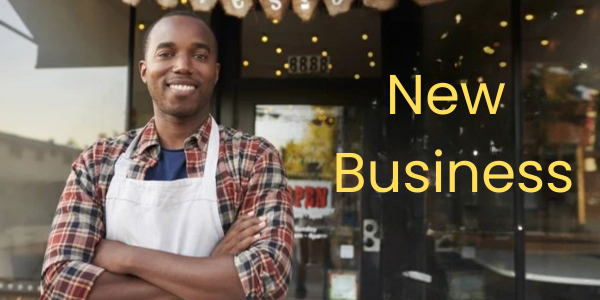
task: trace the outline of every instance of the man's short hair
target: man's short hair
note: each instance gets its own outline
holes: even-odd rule
[[[203,23],[207,25],[207,27],[214,40],[216,49],[215,50],[218,54],[218,46],[216,38],[212,29],[199,15],[191,11],[185,10],[175,10],[169,12],[165,14],[157,20],[152,23],[144,33],[142,39],[143,51],[143,55],[145,58],[148,48],[148,40],[152,30],[158,22],[167,17],[180,16],[190,17],[199,20]]]

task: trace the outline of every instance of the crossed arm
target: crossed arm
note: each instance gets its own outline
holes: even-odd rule
[[[93,264],[106,270],[97,280],[89,296],[88,300],[120,299],[244,299],[245,294],[239,279],[234,263],[234,255],[241,253],[253,244],[261,239],[261,232],[266,226],[265,219],[251,216],[242,216],[235,223],[214,250],[209,258],[200,258],[180,256],[164,252],[129,246],[119,242],[107,240],[103,240],[97,245]]]
[[[130,246],[118,242],[105,240],[104,225],[102,221],[103,205],[94,199],[93,170],[83,155],[76,161],[60,201],[53,223],[44,262],[41,300],[58,299],[72,300],[133,299],[283,299],[287,291],[287,285],[291,268],[291,250],[293,238],[293,213],[283,170],[274,172],[273,163],[280,165],[279,157],[274,153],[267,151],[255,162],[240,212],[257,211],[266,217],[264,226],[255,227],[264,221],[254,217],[239,217],[209,258],[193,258]],[[254,237],[257,231],[262,231],[259,238]],[[245,219],[253,221],[243,225]]]

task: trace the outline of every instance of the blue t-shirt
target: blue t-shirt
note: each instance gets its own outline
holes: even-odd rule
[[[169,181],[187,178],[187,174],[185,153],[183,149],[179,150],[173,150],[161,149],[158,162],[154,167],[149,168],[145,176],[145,180]]]

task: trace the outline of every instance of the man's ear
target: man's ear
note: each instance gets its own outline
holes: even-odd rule
[[[146,76],[147,66],[145,61],[143,60],[142,59],[139,63],[139,69],[142,81],[146,84],[147,82]]]
[[[216,63],[216,73],[214,85],[216,85],[219,79],[220,69],[221,65],[218,63]]]

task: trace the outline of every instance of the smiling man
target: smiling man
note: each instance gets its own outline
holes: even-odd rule
[[[285,174],[278,151],[266,140],[217,125],[210,113],[210,99],[219,75],[216,40],[210,28],[192,12],[176,11],[164,16],[149,28],[144,41],[145,59],[140,62],[140,74],[153,100],[154,118],[144,127],[113,138],[100,140],[81,154],[73,164],[72,171],[60,200],[52,226],[43,267],[42,299],[201,299],[206,300],[285,299],[290,275],[293,234],[293,212]]]

